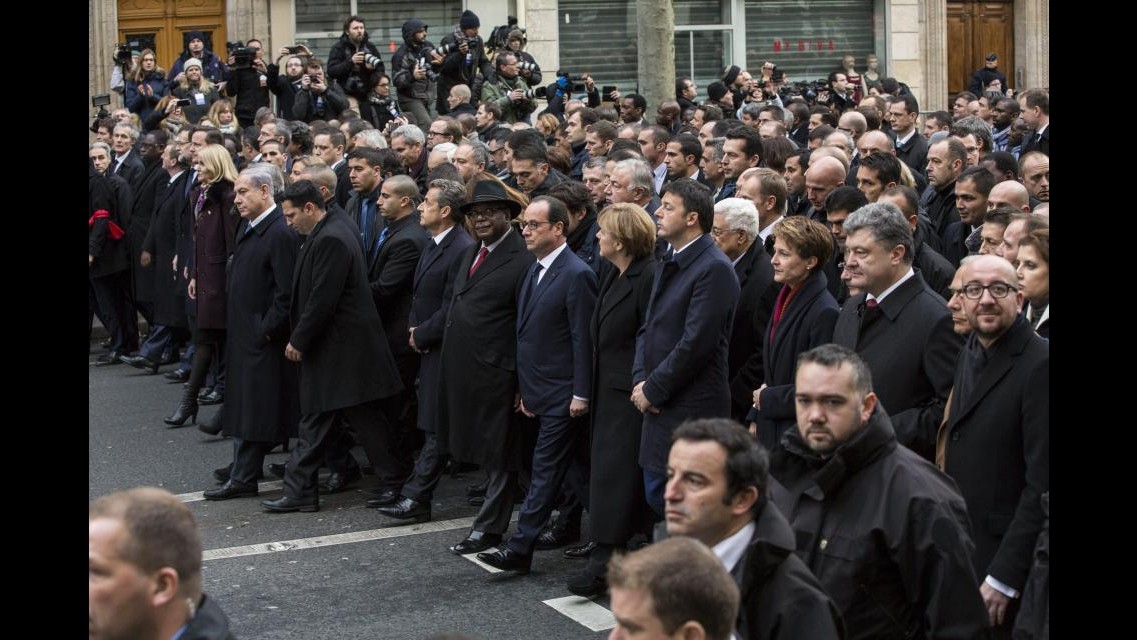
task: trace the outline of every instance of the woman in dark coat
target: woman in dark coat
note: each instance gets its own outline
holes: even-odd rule
[[[125,93],[124,102],[130,111],[139,115],[140,120],[144,122],[158,103],[169,92],[169,86],[165,78],[166,72],[157,65],[155,52],[149,48],[142,51],[139,65],[131,78],[125,82]]]
[[[763,351],[765,383],[754,392],[755,408],[747,418],[751,431],[762,445],[771,451],[778,447],[783,432],[796,423],[794,380],[797,355],[814,347],[831,342],[839,308],[827,287],[827,280],[822,268],[829,260],[834,250],[832,234],[822,224],[801,216],[782,218],[774,227],[774,254],[771,260],[775,281],[782,284],[769,324],[765,329]]]
[[[592,336],[594,348],[591,418],[590,533],[596,546],[583,573],[571,579],[568,585],[570,592],[584,596],[596,595],[603,590],[607,561],[615,550],[622,550],[634,533],[650,531],[653,515],[644,495],[643,476],[638,461],[643,418],[630,399],[636,336],[646,314],[654,276],[655,224],[643,208],[628,202],[607,207],[599,216],[598,248],[601,256],[610,261],[615,268],[609,270],[601,285],[592,322]]]
[[[194,336],[195,351],[189,380],[183,398],[174,413],[164,420],[170,426],[183,426],[187,420],[195,420],[198,407],[197,396],[214,355],[225,341],[226,315],[226,264],[233,251],[239,218],[233,204],[234,196],[233,185],[238,173],[227,150],[222,145],[208,145],[198,152],[200,186],[191,189],[190,200],[194,216],[193,229],[193,251],[188,265],[189,275],[187,294],[196,304],[197,324]]]

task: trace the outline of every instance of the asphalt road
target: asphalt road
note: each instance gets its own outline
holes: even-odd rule
[[[273,514],[263,512],[259,500],[282,496],[281,482],[271,477],[261,483],[260,497],[214,502],[201,500],[199,492],[217,486],[210,473],[231,461],[232,441],[205,435],[192,426],[170,429],[161,421],[176,405],[183,388],[125,365],[94,367],[94,349],[89,370],[89,500],[115,490],[142,485],[162,486],[185,500],[201,525],[205,553],[203,589],[223,606],[237,638],[271,640],[342,638],[424,639],[443,632],[458,632],[474,640],[581,639],[604,638],[611,623],[607,597],[593,602],[570,595],[563,583],[582,567],[582,561],[565,560],[559,551],[536,552],[532,573],[526,576],[496,573],[447,549],[464,538],[476,509],[465,502],[464,487],[479,479],[478,471],[444,479],[435,497],[431,523],[403,527],[362,504],[368,496],[360,490],[373,484],[371,475],[345,493],[321,497],[321,511],[314,513]],[[277,451],[266,462],[284,462],[288,455]],[[217,407],[202,407],[199,418],[205,420]],[[572,614],[564,614],[553,606],[567,607]]]

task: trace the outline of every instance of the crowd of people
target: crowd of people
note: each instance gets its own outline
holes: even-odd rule
[[[677,78],[675,100],[649,106],[640,94],[600,93],[588,76],[581,91],[564,75],[545,86],[518,30],[489,59],[477,16],[468,11],[436,47],[419,19],[403,24],[404,43],[385,64],[356,15],[324,61],[303,47],[281,48],[284,67],[264,63],[256,38],[250,67],[230,68],[194,38],[167,74],[147,49],[124,84],[128,107],[97,123],[90,148],[89,323],[97,313],[110,335],[97,365],[127,364],[184,384],[181,400],[164,422],[232,437],[234,453],[204,497],[212,501],[257,496],[266,453],[294,442],[288,463],[266,469],[284,480],[284,495],[261,503],[267,512],[317,511],[321,497],[375,476],[367,504],[397,524],[430,521],[433,494],[448,469],[477,465],[485,478],[466,490],[479,511],[467,536],[450,549],[504,570],[527,574],[539,549],[586,560],[565,586],[579,596],[611,593],[618,635],[654,622],[667,633],[692,623],[710,638],[814,638],[1033,637],[1047,620],[1046,588],[1035,584],[1035,547],[1047,519],[1049,478],[1049,103],[1045,88],[1005,94],[1005,78],[981,76],[982,95],[960,93],[949,110],[925,112],[903,84],[844,58],[820,93],[804,92],[767,63],[757,76],[731,65],[701,103],[690,78]],[[672,565],[697,566],[700,551],[657,541],[690,537],[710,548],[731,581],[692,590]],[[678,613],[712,606],[719,622]],[[222,405],[210,419],[197,421],[202,404]],[[506,535],[517,502],[517,529]]]

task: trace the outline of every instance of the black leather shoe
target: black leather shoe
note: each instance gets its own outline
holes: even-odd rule
[[[164,365],[175,364],[180,360],[180,356],[177,351],[168,351],[163,353],[159,361],[159,365]]]
[[[211,473],[217,482],[222,483],[227,483],[230,478],[232,465],[227,465],[227,466],[216,469]],[[264,479],[263,471],[260,471],[255,479],[259,480]]]
[[[567,559],[586,559],[590,556],[592,552],[598,545],[594,542],[590,542],[583,544],[570,546],[563,551],[563,557]]]
[[[251,486],[239,485],[229,480],[221,487],[204,491],[202,496],[207,500],[226,500],[241,497],[254,497],[258,495],[258,486]]]
[[[299,511],[304,512],[315,512],[319,510],[319,501],[317,496],[313,496],[306,498],[295,498],[288,496],[284,496],[276,500],[268,500],[262,501],[262,505],[265,511],[283,513]]]
[[[395,505],[388,507],[384,507],[377,509],[380,513],[386,516],[402,520],[408,520],[407,524],[412,523],[422,523],[431,520],[431,506],[429,502],[420,502],[407,498],[401,498]]]
[[[579,528],[565,529],[556,529],[546,528],[540,534],[536,542],[535,548],[538,550],[550,550],[559,548],[580,540],[580,532]]]
[[[451,552],[460,555],[483,551],[501,543],[502,539],[502,534],[493,534],[476,531],[472,531],[464,540],[450,548]]]
[[[352,484],[362,479],[362,475],[358,467],[354,467],[343,473],[338,472],[334,472],[329,475],[326,481],[320,484],[319,487],[321,494],[333,494],[341,492],[345,490]]]
[[[604,594],[607,590],[607,584],[606,579],[602,576],[596,576],[587,571],[572,577],[566,584],[566,587],[569,592],[575,595],[586,598],[592,598]]]
[[[135,368],[147,371],[152,375],[157,373],[159,364],[143,356],[123,356],[119,359],[124,363]]]
[[[504,571],[511,571],[522,574],[526,574],[530,572],[532,557],[521,554],[506,547],[493,552],[482,553],[478,553],[477,559],[486,564]]]
[[[204,406],[220,404],[223,402],[223,394],[214,390],[211,391],[203,397],[199,397],[199,404]]]
[[[269,473],[276,477],[280,479],[284,479],[286,472],[286,464],[282,463],[269,463],[267,466]]]
[[[98,357],[95,361],[95,366],[102,366],[120,364],[122,361],[123,354],[121,352],[112,350]]]
[[[489,479],[487,477],[481,482],[469,485],[466,486],[466,496],[470,498],[477,497],[484,497],[487,489]]]
[[[400,499],[399,491],[395,489],[389,488],[384,490],[375,498],[366,500],[365,506],[371,508],[386,507],[394,505]]]
[[[163,375],[165,378],[173,383],[183,383],[188,382],[190,371],[178,368]]]
[[[474,497],[468,498],[468,504],[471,506],[476,506],[480,507],[484,504],[485,500],[484,496],[478,496]]]

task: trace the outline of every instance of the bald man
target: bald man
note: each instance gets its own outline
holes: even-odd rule
[[[844,183],[846,178],[846,171],[842,163],[835,158],[829,157],[823,157],[811,162],[810,166],[805,173],[806,189],[806,196],[811,205],[805,215],[811,219],[815,220],[822,224],[827,226],[827,217],[825,211],[825,201],[831,191]]]
[[[857,148],[859,157],[864,157],[878,153],[887,153],[896,157],[901,162],[902,168],[907,168],[916,184],[914,187],[919,195],[923,193],[929,183],[924,173],[915,171],[896,155],[895,145],[890,137],[881,130],[872,130],[864,133],[857,141]],[[851,175],[855,178],[857,172],[853,171]]]
[[[1030,194],[1043,202],[1049,202],[1049,158],[1046,154],[1039,152],[1033,152],[1023,155],[1020,161],[1020,165],[1023,182]]]
[[[850,167],[847,173],[846,184],[850,186],[856,186],[856,174],[862,154],[859,153],[859,140],[867,131],[868,125],[866,117],[857,111],[848,111],[840,116],[836,132],[846,134],[852,138],[853,146],[848,151],[850,162]],[[825,144],[829,144],[828,137]]]
[[[1016,181],[1007,180],[996,184],[989,193],[987,205],[990,211],[1003,205],[1025,213],[1030,213],[1029,192],[1024,185]]]

